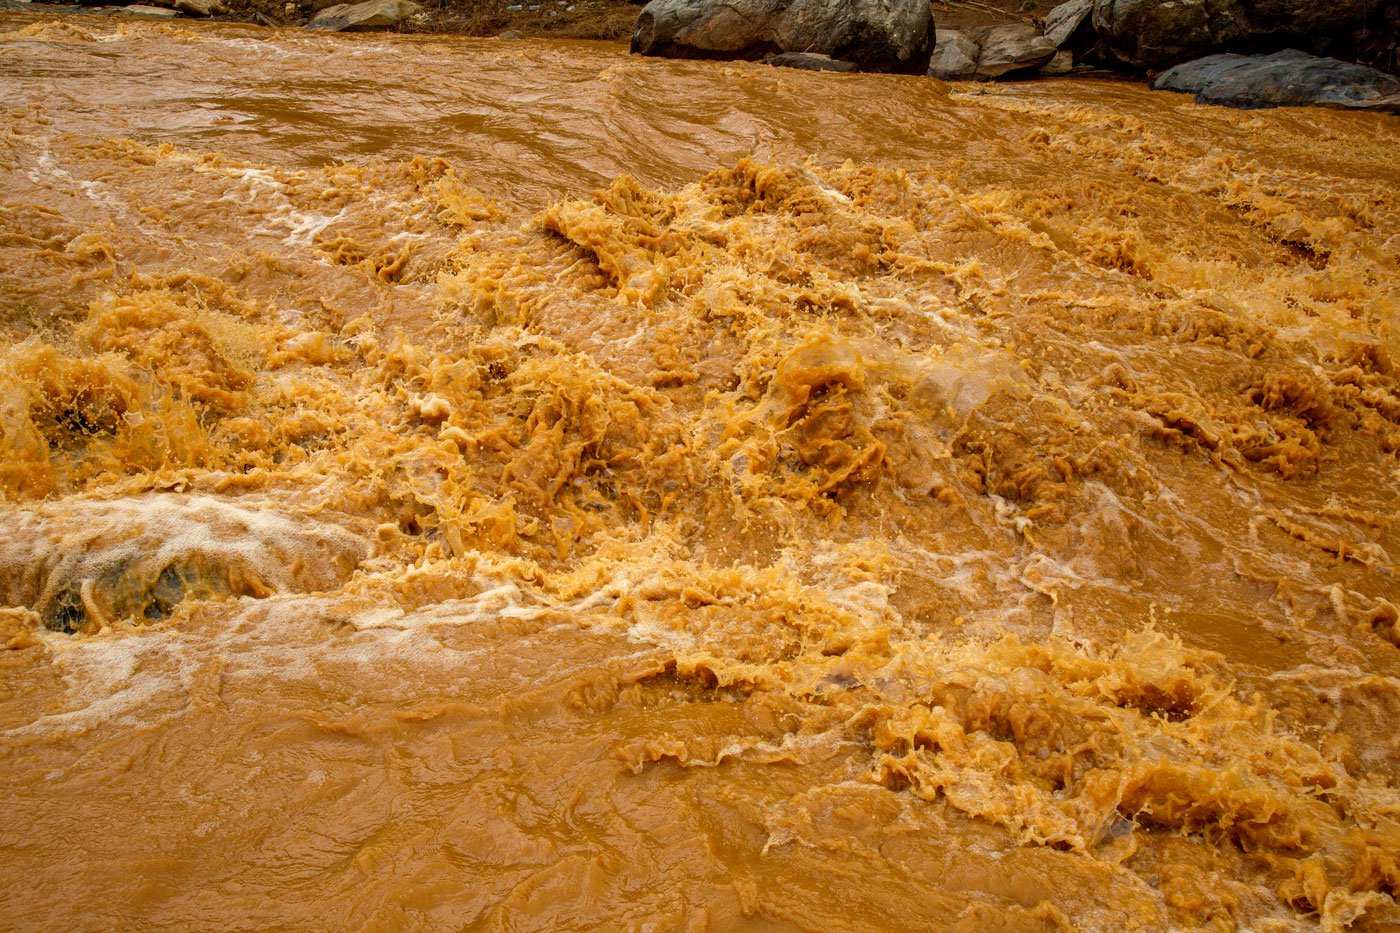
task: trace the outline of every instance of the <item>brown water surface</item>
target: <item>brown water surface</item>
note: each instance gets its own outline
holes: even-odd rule
[[[0,832],[0,924],[7,928],[584,929],[1394,929],[1400,922],[1400,626],[1400,120],[1332,111],[1231,112],[1103,79],[995,86],[636,59],[609,45],[311,35],[225,26],[6,15],[0,25],[0,634],[0,756],[7,796]]]

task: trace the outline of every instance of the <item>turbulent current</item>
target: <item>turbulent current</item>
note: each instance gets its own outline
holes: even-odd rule
[[[1395,930],[1400,907],[1400,120],[1324,110],[1236,113],[1109,79],[996,86],[630,58],[616,45],[371,37],[13,14],[0,19],[0,639],[0,925],[10,929],[1309,929]]]

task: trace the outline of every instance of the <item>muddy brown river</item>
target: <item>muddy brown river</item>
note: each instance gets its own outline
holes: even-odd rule
[[[1400,912],[1400,119],[1320,110],[1237,113],[1105,78],[990,86],[634,58],[610,44],[337,36],[100,16],[0,15],[0,489],[0,925],[7,929],[937,930],[1396,929]]]

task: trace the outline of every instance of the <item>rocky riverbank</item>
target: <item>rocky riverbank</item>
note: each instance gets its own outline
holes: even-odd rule
[[[1202,102],[1248,107],[1312,104],[1400,112],[1400,84],[1389,76],[1400,72],[1400,0],[1278,0],[1249,4],[1229,0],[1210,6],[1143,0],[1070,0],[1062,3],[1008,0],[732,0],[722,4],[704,0],[542,0],[538,2],[419,0],[148,0],[142,3],[50,5],[19,0],[0,0],[0,9],[207,18],[332,31],[387,31],[527,38],[630,40],[633,52],[664,57],[763,60],[776,65],[824,71],[874,71],[924,75],[951,81],[1022,79],[1107,68],[1155,78],[1164,71],[1200,61],[1213,76],[1217,57],[1229,54],[1232,79],[1203,90],[1191,82],[1157,81],[1155,88],[1193,91]]]
[[[407,33],[452,34],[475,36],[500,35],[543,38],[625,40],[633,31],[639,6],[622,0],[547,0],[543,2],[509,2],[505,0],[427,0],[411,3],[388,0],[380,6],[401,6],[394,19],[371,22],[363,26]],[[61,4],[0,0],[0,10],[160,16],[190,16],[273,27],[311,25],[322,12],[336,4],[335,0],[144,0],[139,4],[113,2],[102,4]]]
[[[495,36],[503,33],[528,38],[627,40],[633,33],[642,4],[624,0],[418,0],[419,12],[393,28],[403,32]],[[167,8],[181,15],[207,16],[213,19],[281,26],[305,26],[321,11],[333,4],[329,0],[144,0],[138,7],[115,0],[105,4],[61,4],[0,0],[0,10],[59,11],[81,12],[158,9]],[[1055,0],[994,0],[967,2],[934,0],[931,7],[939,28],[971,30],[1011,22],[1039,23],[1056,4]]]

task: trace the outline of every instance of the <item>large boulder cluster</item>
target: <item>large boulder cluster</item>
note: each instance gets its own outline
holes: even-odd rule
[[[1199,101],[1249,107],[1312,104],[1393,111],[1395,78],[1363,65],[1320,56],[1328,51],[1355,59],[1368,48],[1394,49],[1400,32],[1400,0],[1069,0],[1050,11],[1041,25],[1017,22],[967,31],[936,30],[928,0],[652,0],[642,9],[631,46],[636,53],[688,58],[761,59],[775,65],[825,71],[879,71],[927,75],[949,81],[998,79],[1067,74],[1076,68],[1109,66],[1141,71],[1173,70],[1156,81],[1155,88],[1193,92]]]
[[[912,74],[925,73],[934,44],[934,21],[929,0],[652,0],[641,11],[631,45],[633,53],[686,58],[756,58],[777,54],[816,53],[834,60],[850,62],[862,70]]]

